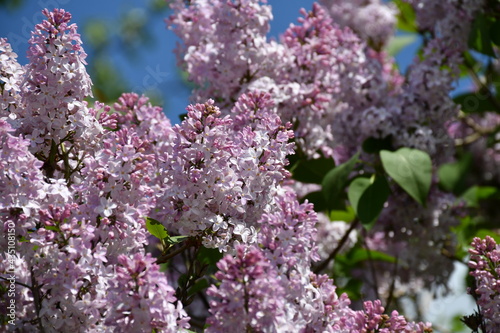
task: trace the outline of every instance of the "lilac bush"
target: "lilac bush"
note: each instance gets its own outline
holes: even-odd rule
[[[494,332],[499,329],[499,247],[490,235],[482,239],[473,236],[499,230],[491,221],[500,216],[498,209],[499,88],[475,75],[481,93],[489,92],[488,112],[468,114],[464,101],[471,96],[451,98],[455,82],[472,62],[476,69],[482,65],[467,51],[489,52],[496,62],[500,46],[492,34],[490,51],[472,38],[483,32],[479,20],[497,5],[486,1],[346,1],[324,0],[301,12],[297,24],[291,24],[278,41],[267,38],[273,13],[266,1],[246,0],[177,1],[171,2],[172,14],[166,21],[182,41],[174,52],[195,87],[181,124],[173,125],[160,108],[151,104],[147,97],[124,92],[115,103],[105,104],[93,99],[91,79],[86,71],[85,53],[71,14],[61,9],[44,10],[45,20],[33,28],[27,66],[21,66],[7,39],[0,37],[0,215],[2,219],[0,278],[8,284],[0,288],[0,323],[5,331],[80,332],[433,332],[433,327],[422,318],[406,319],[400,301],[403,296],[416,297],[422,288],[434,291],[446,286],[455,262],[468,263],[475,282],[469,290],[479,304],[478,312],[462,321],[475,331]],[[397,26],[403,26],[425,37],[420,51],[406,73],[401,73],[388,49]],[[498,23],[493,16],[485,20],[493,32]],[[494,65],[483,70],[489,75],[500,72]],[[472,159],[483,161],[477,170],[471,170]],[[472,242],[469,259],[464,249]],[[15,315],[7,309],[15,303]]]

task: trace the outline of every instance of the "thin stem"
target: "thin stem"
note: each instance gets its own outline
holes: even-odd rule
[[[367,252],[368,262],[369,267],[373,277],[374,284],[373,288],[377,299],[381,299],[380,298],[378,291],[378,282],[375,270],[374,264],[372,259],[371,252],[365,240],[363,240],[363,244],[365,247]]]
[[[355,219],[351,224],[349,228],[340,240],[337,246],[329,256],[329,257],[322,262],[317,266],[314,268],[313,272],[317,274],[318,273],[325,269],[328,265],[334,259],[345,244],[347,241],[351,232],[356,228],[359,223],[359,219]]]
[[[466,67],[472,79],[478,88],[480,92],[484,92],[489,101],[499,110],[500,110],[500,103],[491,92],[489,88],[483,82],[479,77],[476,72],[473,68],[471,63],[465,58],[464,64]]]
[[[32,287],[23,283],[16,281],[15,280],[15,284],[31,289],[32,289]],[[10,280],[1,276],[0,275],[0,279],[2,279],[6,281],[10,281]]]
[[[32,286],[31,290],[33,295],[35,308],[40,331],[41,333],[45,333],[45,331],[43,327],[42,320],[39,315],[41,310],[41,299],[40,290],[34,275],[33,268],[34,267],[30,267],[31,277]]]
[[[169,253],[163,254],[157,258],[157,259],[156,263],[159,264],[168,262],[169,260],[185,250],[191,246],[192,246],[191,242],[187,241],[181,246],[181,247],[176,250]]]
[[[388,297],[386,303],[385,309],[388,310],[394,298],[394,294],[396,278],[398,267],[398,257],[396,256],[395,258],[396,260],[394,264],[394,269],[392,273],[393,277],[390,288]]]
[[[455,146],[461,146],[465,145],[470,144],[478,140],[482,137],[486,135],[492,134],[500,130],[500,126],[492,128],[486,128],[481,126],[475,122],[472,118],[468,116],[462,111],[460,111],[458,117],[460,119],[464,121],[466,125],[473,129],[474,133],[471,134],[462,139],[462,138],[455,139]]]

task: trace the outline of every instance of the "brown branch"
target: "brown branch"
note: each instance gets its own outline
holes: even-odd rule
[[[386,305],[385,307],[386,311],[389,311],[389,308],[394,298],[395,285],[397,272],[398,270],[398,258],[396,255],[396,261],[394,265],[394,269],[392,273],[393,277],[390,287],[389,292],[389,294],[386,301]]]
[[[500,126],[492,128],[486,128],[481,126],[475,122],[472,118],[468,116],[462,111],[460,111],[458,117],[459,119],[464,121],[468,126],[474,130],[474,133],[465,137],[466,138],[461,138],[455,139],[455,146],[461,146],[465,145],[470,144],[478,140],[482,137],[486,135],[492,134],[500,130]]]
[[[158,257],[156,263],[159,264],[165,263],[169,261],[172,258],[181,253],[188,248],[192,246],[192,243],[188,241],[186,241],[181,247],[174,251],[163,254]]]
[[[379,286],[373,261],[372,259],[371,252],[365,240],[363,240],[363,243],[366,249],[367,253],[368,260],[368,264],[370,268],[371,273],[372,273],[374,285],[373,288],[377,299],[381,299],[380,298],[378,290],[378,286]]]
[[[345,244],[347,241],[351,232],[356,228],[359,223],[359,219],[355,219],[351,224],[349,228],[340,240],[337,246],[329,256],[329,257],[319,264],[313,269],[313,272],[317,274],[326,268],[330,262],[334,259]]]
[[[484,92],[489,101],[499,110],[500,110],[500,103],[491,92],[491,91],[486,85],[479,77],[473,68],[471,63],[466,59],[465,58],[464,64],[466,67],[472,79],[478,88],[480,92]]]
[[[34,277],[33,267],[30,267],[31,277],[32,286],[31,290],[33,295],[37,318],[39,326],[39,329],[41,333],[45,333],[44,326],[43,328],[42,320],[40,317],[41,305],[41,301],[40,288],[37,283],[35,276]]]
[[[32,287],[23,283],[16,281],[15,280],[15,284],[25,287],[29,289],[32,289]],[[9,281],[10,283],[10,280],[4,277],[0,276],[0,279],[2,279],[6,281]]]

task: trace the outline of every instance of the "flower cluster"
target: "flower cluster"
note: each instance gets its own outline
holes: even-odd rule
[[[471,270],[470,275],[475,278],[475,285],[474,289],[469,291],[476,299],[481,311],[482,317],[486,326],[486,332],[497,332],[500,328],[500,247],[491,236],[486,236],[485,239],[474,238],[469,251],[471,255],[469,263]]]
[[[44,10],[43,14],[48,18],[37,26],[29,41],[30,45],[28,52],[29,63],[25,69],[25,73],[22,83],[22,101],[23,107],[17,109],[17,117],[21,124],[18,132],[22,134],[32,142],[30,151],[44,161],[53,160],[49,177],[64,168],[68,179],[67,169],[75,167],[82,158],[81,154],[85,149],[89,150],[102,131],[102,127],[90,113],[84,100],[88,96],[92,95],[90,78],[84,67],[86,55],[81,46],[81,41],[75,24],[69,24],[71,14],[62,10],[55,10],[51,12]],[[58,166],[57,163],[69,163],[69,166]]]
[[[16,249],[5,262],[15,261],[17,287],[16,302],[23,310],[17,313],[15,324],[28,330],[63,331],[110,331],[128,328],[150,332],[152,328],[172,332],[189,327],[188,318],[153,258],[143,252],[147,243],[144,219],[156,203],[158,165],[156,155],[160,154],[162,145],[152,149],[153,142],[169,137],[170,123],[159,109],[147,104],[147,99],[125,94],[121,101],[129,106],[129,113],[125,112],[125,107],[115,106],[124,114],[111,113],[111,107],[96,103],[95,108],[88,108],[84,98],[91,96],[91,82],[84,66],[85,57],[75,25],[69,25],[71,15],[63,10],[43,11],[47,19],[37,26],[30,40],[29,63],[24,70],[15,62],[16,57],[5,39],[1,39],[1,87],[4,98],[0,118],[0,174],[2,234],[15,225]],[[141,305],[131,313],[122,307],[131,303],[131,299]],[[6,248],[7,237],[1,237],[2,248]],[[2,279],[8,267],[1,264]],[[132,277],[137,284],[125,279]],[[156,294],[159,287],[163,293]]]
[[[149,254],[145,256],[137,252],[131,259],[126,255],[119,255],[115,278],[110,284],[108,300],[112,306],[105,322],[119,331],[146,332],[153,330],[164,332],[178,332],[178,327],[188,327],[188,319],[180,303],[175,307],[176,299],[174,295],[174,289],[169,285],[165,275],[159,271],[159,266],[154,264],[155,260]]]
[[[253,246],[246,248],[240,245],[236,249],[237,253],[235,258],[228,256],[221,260],[217,265],[219,269],[215,276],[220,282],[219,286],[212,285],[206,293],[218,300],[212,300],[210,311],[213,316],[208,318],[207,322],[210,326],[205,332],[247,331],[251,330],[262,331],[277,331],[283,328],[286,324],[284,290],[280,284],[274,266],[265,259],[262,251]]]
[[[10,121],[14,121],[17,114],[16,111],[17,106],[21,104],[21,97],[20,93],[21,89],[22,77],[24,71],[17,61],[17,54],[13,52],[12,48],[5,38],[0,38],[0,87],[1,91],[0,108],[0,115],[3,117],[9,117]]]
[[[482,180],[489,182],[492,181],[500,182],[500,132],[497,130],[500,129],[500,115],[492,112],[486,112],[482,114],[476,114],[465,117],[452,122],[448,126],[448,131],[451,137],[473,155],[474,166],[480,170]]]
[[[174,1],[171,5],[176,12],[167,22],[182,39],[183,43],[176,51],[180,63],[188,71],[190,80],[204,89],[196,89],[194,100],[198,102],[211,98],[224,101],[221,105],[225,107],[230,100],[242,92],[242,86],[247,85],[257,77],[274,76],[275,63],[286,61],[287,56],[282,47],[273,42],[268,43],[265,36],[269,30],[269,22],[272,18],[271,9],[268,5],[260,5],[256,0],[216,1],[194,1],[187,7],[183,1]]]
[[[391,316],[384,314],[384,308],[379,300],[373,301],[373,302],[369,301],[364,302],[363,307],[363,311],[357,311],[352,318],[352,322],[346,322],[344,325],[349,328],[349,332],[367,332],[396,333],[412,332],[419,333],[429,333],[433,332],[430,323],[423,323],[407,322],[407,320],[396,311],[392,311]]]
[[[235,122],[228,116],[224,117],[211,99],[204,104],[189,106],[186,120],[172,128],[175,136],[171,143],[172,155],[162,164],[160,177],[167,187],[158,201],[154,217],[163,223],[168,230],[181,235],[198,235],[203,236],[204,245],[226,251],[228,245],[234,241],[246,243],[255,243],[257,222],[263,213],[272,211],[274,196],[280,183],[289,173],[283,168],[287,163],[286,156],[294,151],[288,142],[292,134],[276,115],[270,115],[270,98],[264,94],[243,94],[232,112],[237,116]],[[238,117],[237,113],[249,118]],[[245,115],[251,111],[253,115]]]
[[[2,171],[0,175],[0,190],[2,194],[0,201],[0,209],[5,210],[14,209],[19,207],[22,208],[25,214],[30,214],[31,209],[39,208],[39,200],[44,198],[47,185],[43,180],[43,175],[40,169],[44,163],[37,159],[28,151],[30,144],[28,140],[21,137],[12,135],[14,131],[9,123],[0,118],[0,167]]]
[[[386,59],[367,49],[362,41],[349,29],[343,29],[336,25],[320,5],[314,4],[311,12],[303,11],[298,25],[290,25],[281,38],[281,43],[266,40],[267,22],[270,18],[269,7],[254,1],[232,1],[195,2],[187,6],[181,1],[175,2],[172,8],[176,11],[169,21],[185,44],[177,50],[180,63],[186,67],[190,79],[199,86],[194,93],[194,99],[199,100],[201,96],[215,97],[222,101],[223,109],[230,109],[235,97],[247,91],[261,91],[270,92],[278,108],[278,113],[283,120],[294,124],[296,141],[307,156],[313,157],[319,149],[330,156],[337,140],[341,142],[351,139],[343,136],[344,131],[336,132],[331,128],[338,114],[347,115],[383,99],[394,88],[391,83],[393,75],[384,76]],[[258,19],[260,23],[250,30],[248,21]],[[231,69],[222,72],[221,65]]]
[[[367,41],[374,49],[379,50],[387,43],[394,33],[396,21],[396,10],[392,6],[377,0],[357,0],[348,2],[335,0],[321,0],[320,2],[327,8],[334,22],[340,25],[349,27],[355,31],[362,39]]]
[[[320,156],[314,163],[333,158],[337,164],[349,158],[367,138],[389,139],[392,148],[409,147],[425,150],[436,162],[451,160],[453,139],[466,140],[470,129],[450,122],[457,110],[449,95],[465,46],[461,41],[484,1],[406,1],[416,8],[418,28],[429,35],[404,80],[383,48],[394,31],[396,9],[377,0],[344,2],[327,0],[315,5],[285,31],[279,42],[267,39],[272,8],[261,0],[178,0],[171,3],[175,12],[168,21],[183,41],[177,51],[180,63],[197,86],[183,122],[173,126],[160,108],[152,105],[146,97],[126,92],[112,105],[85,101],[93,94],[80,38],[68,12],[59,9],[42,11],[47,19],[35,27],[28,52],[29,64],[22,68],[6,39],[0,38],[0,213],[3,235],[15,225],[16,254],[1,255],[0,277],[6,281],[10,263],[16,263],[16,303],[22,306],[14,323],[25,330],[53,332],[86,331],[178,332],[207,323],[206,332],[248,331],[263,332],[432,332],[431,324],[409,322],[396,311],[386,314],[378,295],[392,294],[401,284],[429,287],[446,283],[453,264],[435,251],[454,257],[455,239],[448,230],[457,225],[461,206],[452,194],[441,192],[434,181],[423,208],[390,179],[391,192],[375,224],[358,232],[359,223],[330,222],[329,216],[314,211],[314,205],[302,197],[321,186],[291,181],[291,173]],[[476,284],[474,291],[485,327],[492,332],[500,329],[499,287],[500,248],[491,237],[473,240],[470,265]],[[347,248],[375,253],[388,262],[370,261],[371,275],[358,264],[350,276],[365,283],[361,298],[376,298],[356,307],[346,293],[340,293],[331,276],[320,274],[344,263],[330,261],[339,250]],[[366,165],[338,177],[339,184],[353,175],[380,174],[381,164],[377,156],[360,155]],[[392,285],[375,281],[393,271]],[[288,170],[289,156],[295,153],[299,162]],[[317,179],[327,172],[307,165]],[[0,315],[2,328],[8,327],[3,306]],[[7,237],[0,237],[0,246],[6,247]],[[3,305],[5,289],[0,287]]]

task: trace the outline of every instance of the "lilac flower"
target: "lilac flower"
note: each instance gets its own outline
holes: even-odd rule
[[[100,205],[96,207],[94,211],[99,214],[103,215],[105,217],[109,217],[112,213],[113,209],[117,207],[116,203],[115,203],[110,202],[112,201],[102,197],[100,199]]]
[[[357,0],[348,2],[335,0],[323,0],[319,2],[324,5],[328,10],[334,21],[338,24],[343,27],[347,26],[354,30],[360,37],[369,42],[375,49],[380,50],[388,41],[392,37],[394,33],[396,21],[396,9],[391,4],[387,4],[378,0],[362,1]]]
[[[384,313],[384,308],[379,300],[377,300],[372,302],[367,300],[363,305],[364,311],[357,311],[351,318],[347,317],[343,318],[342,329],[349,329],[349,332],[370,332],[374,331],[384,333],[404,333],[408,332],[423,333],[429,333],[433,332],[430,323],[414,322],[407,322],[407,320],[396,311],[393,311],[390,316]]]
[[[12,121],[19,117],[21,110],[17,109],[21,106],[21,86],[22,76],[24,73],[22,66],[16,61],[17,54],[13,52],[11,46],[5,38],[0,38],[0,117],[7,117]]]
[[[469,274],[475,278],[475,289],[469,291],[475,298],[477,303],[480,308],[483,320],[486,327],[486,332],[490,333],[497,332],[500,328],[500,247],[491,236],[486,236],[484,239],[474,238],[469,251],[471,255],[469,265],[472,270]]]
[[[150,332],[154,329],[164,332],[177,332],[181,329],[189,327],[188,318],[180,303],[175,304],[174,290],[168,283],[165,275],[159,272],[159,266],[154,263],[155,259],[148,255],[137,253],[132,258],[125,255],[119,255],[114,279],[111,283],[107,298],[109,311],[106,315],[105,323],[119,331]]]
[[[243,115],[234,122],[228,116],[222,117],[221,112],[210,100],[205,103],[187,107],[188,118],[172,129],[176,136],[169,149],[172,153],[161,168],[165,171],[160,175],[166,186],[162,196],[158,198],[155,218],[163,222],[166,228],[182,235],[203,235],[205,245],[225,250],[232,241],[251,243],[255,241],[257,222],[262,214],[272,208],[273,197],[283,179],[289,174],[285,167],[287,163],[286,156],[292,152],[292,146],[288,142],[292,134],[288,129],[289,125],[283,126],[279,118],[274,111],[268,95],[262,94],[242,95],[232,113]],[[245,113],[251,107],[255,115],[248,119]]]
[[[56,8],[52,13],[45,9],[43,13],[47,19],[37,26],[29,41],[30,45],[28,56],[30,62],[26,67],[26,71],[22,86],[25,91],[22,97],[24,109],[20,116],[23,120],[19,132],[29,136],[37,130],[39,138],[32,138],[39,143],[41,138],[44,144],[33,145],[30,149],[34,154],[40,154],[47,160],[52,149],[52,139],[57,145],[64,141],[66,145],[70,145],[81,150],[89,150],[103,130],[95,118],[89,113],[84,98],[92,95],[91,88],[91,81],[84,67],[86,54],[81,47],[81,41],[75,24],[69,24],[72,14]],[[76,152],[74,158],[80,158]]]
[[[40,201],[46,196],[47,185],[43,180],[43,175],[40,169],[44,164],[29,152],[29,141],[21,137],[13,136],[14,131],[8,122],[0,118],[0,171],[0,190],[2,194],[0,198],[0,210],[7,210],[21,207],[25,214],[30,215],[32,211],[40,207]]]
[[[235,331],[242,332],[250,330],[261,332],[280,332],[286,320],[285,315],[284,291],[279,282],[278,276],[271,263],[266,260],[261,250],[253,246],[248,247],[238,246],[236,256],[225,256],[217,265],[219,270],[214,276],[221,282],[217,287],[213,285],[208,289],[207,294],[214,298],[211,302],[210,311],[212,315],[207,319],[208,327],[205,332],[222,332]]]

